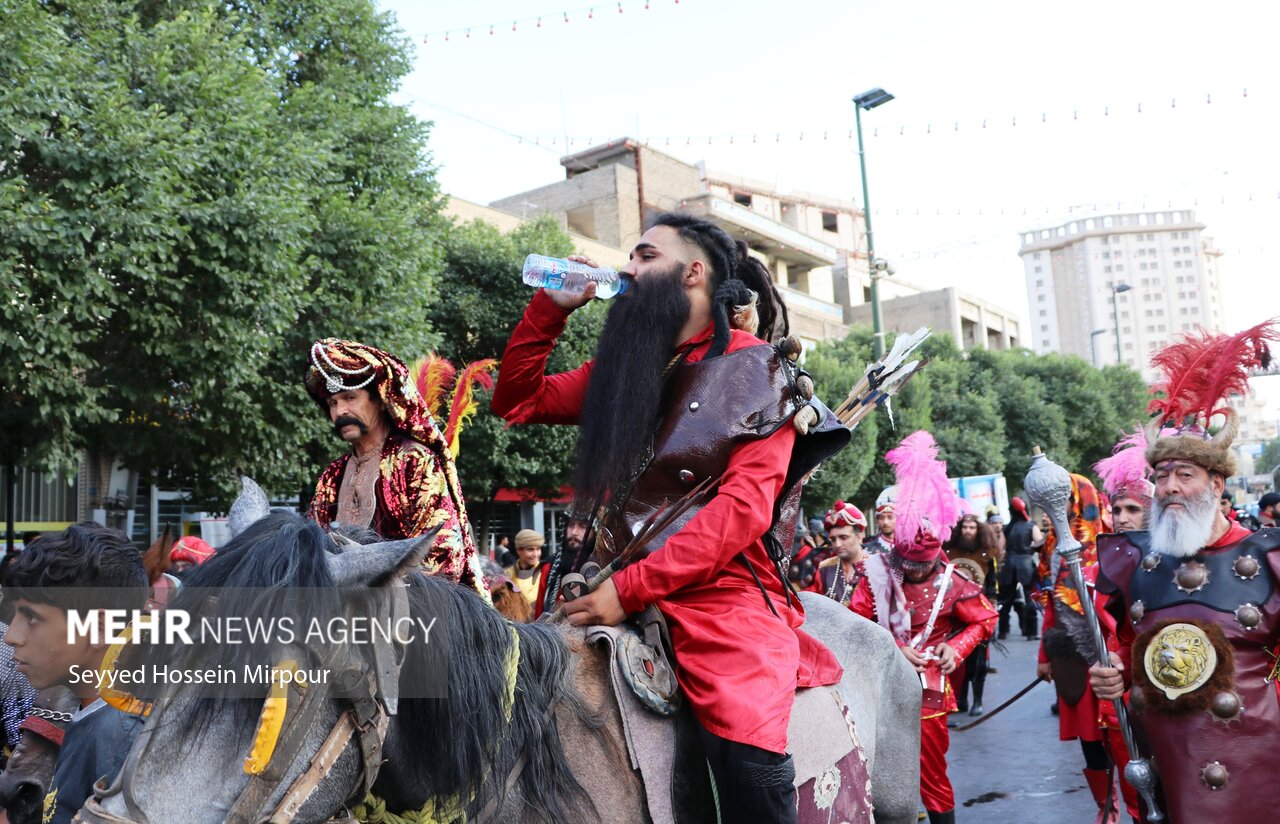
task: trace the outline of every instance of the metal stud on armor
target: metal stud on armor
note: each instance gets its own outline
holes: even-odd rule
[[[1161,563],[1161,556],[1158,552],[1152,551],[1142,558],[1141,565],[1144,572],[1153,572]]]
[[[1201,772],[1201,777],[1205,784],[1212,790],[1219,790],[1226,786],[1229,778],[1229,773],[1226,767],[1216,760],[1204,766]]]
[[[1262,612],[1257,606],[1247,603],[1239,606],[1235,612],[1235,618],[1238,623],[1247,630],[1252,630],[1260,625],[1262,618]]]
[[[1197,592],[1205,587],[1209,582],[1210,577],[1208,568],[1202,563],[1192,560],[1180,565],[1174,576],[1174,583],[1178,590],[1188,594]]]
[[[1236,559],[1233,565],[1233,569],[1235,576],[1244,580],[1250,580],[1258,575],[1260,570],[1260,566],[1256,558],[1252,556],[1246,555]]]
[[[1210,705],[1210,711],[1217,718],[1226,721],[1235,720],[1243,712],[1243,704],[1238,694],[1224,691],[1213,696]]]
[[[1135,623],[1137,623],[1141,621],[1145,613],[1145,607],[1142,601],[1138,600],[1131,605],[1129,612],[1131,620]]]

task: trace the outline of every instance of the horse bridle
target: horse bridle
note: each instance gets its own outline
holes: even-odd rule
[[[265,767],[255,774],[237,797],[224,821],[228,824],[283,824],[290,823],[328,775],[351,740],[358,737],[362,763],[361,792],[368,794],[382,765],[382,749],[391,716],[397,711],[399,670],[404,659],[404,644],[384,637],[375,639],[372,644],[358,646],[331,644],[324,656],[313,662],[333,675],[329,687],[291,682],[285,719]],[[117,780],[108,788],[96,788],[76,818],[85,824],[144,824],[147,820],[133,796],[129,780],[147,749],[155,726],[149,723],[140,733]],[[307,767],[291,784],[274,808],[265,810],[268,799],[284,778],[331,692],[348,702]],[[387,606],[393,621],[409,616],[408,591],[398,580],[384,587],[370,589],[374,593],[390,593]],[[122,818],[107,811],[100,803],[105,797],[121,794],[131,818]],[[170,684],[157,701],[153,713],[158,719],[177,694],[177,684]]]

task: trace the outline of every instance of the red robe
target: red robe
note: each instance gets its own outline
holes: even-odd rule
[[[655,603],[668,621],[676,657],[677,678],[700,723],[716,736],[779,753],[787,751],[786,733],[795,689],[837,683],[843,671],[830,651],[799,629],[805,615],[794,596],[788,606],[782,582],[760,538],[770,527],[772,508],[781,490],[796,436],[794,426],[783,425],[770,437],[737,445],[716,494],[688,525],[648,557],[616,573],[612,578],[625,611],[634,614]],[[491,407],[510,423],[577,423],[593,362],[559,375],[545,375],[546,359],[569,316],[541,291],[536,293],[508,342]],[[711,325],[680,346],[693,346],[687,363],[700,362],[710,347]],[[765,343],[751,335],[734,330],[726,353]],[[763,583],[780,618],[773,615],[746,565],[736,557],[743,552]]]

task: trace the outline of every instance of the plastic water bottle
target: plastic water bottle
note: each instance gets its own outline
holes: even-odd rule
[[[614,270],[606,268],[593,268],[579,262],[533,254],[526,257],[523,269],[523,281],[528,286],[577,294],[584,292],[588,283],[593,282],[597,284],[596,298],[608,299],[627,290],[628,281]]]

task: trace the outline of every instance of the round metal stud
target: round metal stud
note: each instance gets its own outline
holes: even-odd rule
[[[1238,577],[1244,580],[1249,580],[1255,577],[1259,574],[1260,568],[1259,562],[1253,556],[1245,555],[1236,559],[1233,565],[1234,574]]]
[[[1205,587],[1209,580],[1209,570],[1205,565],[1197,561],[1187,561],[1180,565],[1174,576],[1174,583],[1179,591],[1189,594],[1196,592]]]
[[[1132,622],[1136,624],[1141,621],[1145,614],[1145,606],[1141,600],[1137,600],[1130,606],[1129,614]]]
[[[1142,558],[1141,565],[1142,569],[1146,572],[1154,571],[1161,564],[1161,556],[1158,552],[1152,551]]]
[[[1220,719],[1231,720],[1237,717],[1242,712],[1242,701],[1236,693],[1223,691],[1216,694],[1211,700],[1210,709],[1213,715]]]
[[[1226,767],[1216,760],[1204,766],[1201,772],[1201,777],[1205,784],[1212,790],[1218,790],[1225,787],[1229,779],[1229,773]]]
[[[700,408],[700,404],[695,401],[689,404],[689,411],[696,411]]]
[[[678,476],[681,481],[687,484],[692,484],[695,480],[695,476],[693,472],[686,469],[678,471]]]
[[[1260,609],[1256,606],[1250,603],[1246,603],[1239,606],[1235,612],[1235,619],[1244,629],[1249,630],[1255,629],[1261,622],[1262,615]]]

